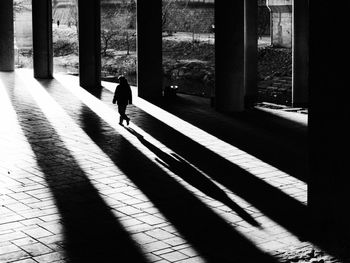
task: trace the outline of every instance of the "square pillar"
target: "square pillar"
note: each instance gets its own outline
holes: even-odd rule
[[[101,25],[100,8],[100,0],[78,0],[78,14],[79,20],[78,24],[79,36],[79,72],[80,86],[89,89],[95,89],[101,87]]]
[[[257,100],[258,93],[257,80],[257,66],[258,62],[257,55],[258,42],[257,33],[258,7],[258,0],[245,0],[245,56],[244,60],[245,66],[244,80],[245,92],[245,108],[252,106]]]
[[[138,0],[137,5],[137,77],[138,95],[145,99],[155,99],[161,96],[163,78],[162,59],[162,0]]]
[[[215,72],[216,79],[215,94],[215,108],[220,111],[233,112],[244,111],[245,81],[244,75],[245,73],[245,4],[245,0],[226,1],[216,0],[215,3]]]
[[[53,70],[53,58],[52,35],[52,0],[32,0],[32,21],[33,43],[33,62],[34,78],[52,78]]]
[[[310,88],[309,105],[309,133],[310,173],[308,183],[308,205],[311,217],[310,225],[316,228],[315,233],[326,245],[336,249],[343,249],[349,254],[350,234],[350,217],[348,210],[350,195],[349,187],[350,183],[349,169],[350,129],[348,124],[350,119],[349,96],[349,71],[346,65],[350,59],[350,53],[346,43],[337,38],[330,41],[325,41],[324,32],[332,32],[332,36],[343,36],[348,29],[348,12],[350,5],[347,1],[336,7],[333,1],[325,1],[309,0],[310,16],[310,32],[309,81]],[[336,8],[336,12],[330,12]]]
[[[292,100],[293,106],[307,106],[308,102],[308,92],[309,88],[308,81],[309,71],[308,73],[309,51],[309,4],[307,0],[294,0],[293,7],[293,81]]]
[[[13,9],[13,0],[1,0],[0,3],[0,71],[14,71],[14,32]]]

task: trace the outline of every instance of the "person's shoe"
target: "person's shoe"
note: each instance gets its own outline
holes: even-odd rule
[[[123,126],[123,122],[121,121],[120,120],[119,125]]]
[[[130,119],[129,117],[127,120],[126,118],[127,125],[129,125]]]

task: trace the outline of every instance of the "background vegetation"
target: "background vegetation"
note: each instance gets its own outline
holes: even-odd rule
[[[209,97],[215,86],[215,63],[214,10],[212,5],[194,5],[187,1],[179,2],[172,0],[163,0],[162,13],[163,45],[163,59],[164,81],[165,85],[178,85],[181,92]],[[116,81],[117,76],[121,74],[127,75],[132,85],[136,85],[136,5],[135,0],[127,0],[115,5],[102,5],[101,10],[101,42],[102,76],[103,80]],[[56,72],[64,72],[72,74],[78,74],[78,57],[77,0],[71,0],[70,5],[61,6],[58,0],[53,0],[53,32],[54,68]],[[264,94],[264,100],[268,100],[269,95],[274,101],[277,88],[273,87],[275,78],[291,77],[291,50],[274,49],[265,43],[258,48],[258,77],[261,94]],[[260,44],[263,37],[269,34],[269,11],[261,6],[258,11],[258,36]],[[18,67],[31,67],[31,49],[19,50]],[[28,0],[15,0],[15,7],[16,13],[24,12],[23,2]],[[274,92],[269,92],[267,97],[265,91],[271,88]],[[283,97],[282,101],[289,101]],[[59,19],[60,25],[56,24]]]

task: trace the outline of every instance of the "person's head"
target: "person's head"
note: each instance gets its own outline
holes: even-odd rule
[[[118,78],[119,83],[122,84],[127,84],[128,83],[126,78],[124,77],[126,76],[120,75]]]

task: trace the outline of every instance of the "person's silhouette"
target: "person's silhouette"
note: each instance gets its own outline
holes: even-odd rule
[[[119,83],[116,88],[115,93],[114,91],[113,104],[117,103],[118,107],[118,111],[120,115],[119,122],[120,125],[123,125],[123,120],[126,120],[128,126],[129,124],[130,119],[125,113],[128,104],[132,104],[132,94],[131,89],[126,78],[122,75],[118,77]]]

